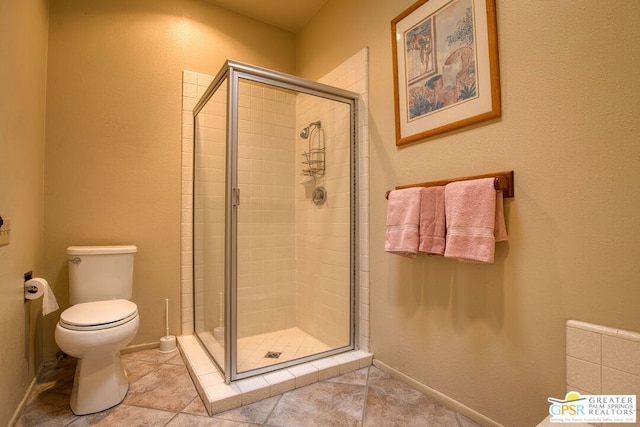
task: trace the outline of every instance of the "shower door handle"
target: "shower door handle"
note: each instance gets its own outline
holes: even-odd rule
[[[240,204],[240,189],[238,188],[234,188],[233,191],[233,195],[232,206],[239,206]]]

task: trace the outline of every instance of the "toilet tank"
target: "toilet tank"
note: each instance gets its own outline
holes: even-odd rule
[[[132,295],[134,256],[137,251],[137,247],[132,245],[123,245],[119,246],[71,246],[67,248],[69,279],[69,300],[72,305],[79,303],[114,299],[131,299]]]

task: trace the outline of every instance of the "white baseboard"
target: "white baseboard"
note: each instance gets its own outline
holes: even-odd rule
[[[156,341],[158,342],[153,342],[147,343],[128,346],[121,349],[120,353],[122,354],[126,354],[149,349],[159,348],[160,344],[160,341]]]
[[[468,407],[454,399],[416,380],[378,360],[374,356],[373,365],[395,378],[405,383],[418,390],[442,404],[450,408],[472,420],[484,426],[499,427],[503,427],[502,425],[487,417]]]
[[[16,425],[22,414],[28,402],[29,397],[35,386],[38,375],[36,372],[36,376],[33,378],[22,399],[16,408],[12,417],[8,423],[8,427],[12,427]]]

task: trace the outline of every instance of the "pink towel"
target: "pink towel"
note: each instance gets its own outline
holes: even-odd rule
[[[495,241],[498,242],[503,241],[507,241],[508,239],[504,214],[504,210],[503,195],[502,191],[498,191],[496,199],[496,220],[494,233]]]
[[[421,206],[419,234],[420,236],[419,251],[434,255],[444,255],[445,251],[445,238],[446,234],[445,215],[445,205],[444,201],[445,187],[443,186],[421,188]]]
[[[417,254],[419,243],[419,226],[421,195],[420,188],[406,188],[408,189],[395,190],[390,192],[388,200],[387,213],[387,226],[385,240],[385,251],[409,258],[415,258]]]
[[[507,240],[502,201],[502,194],[496,191],[494,187],[494,178],[485,178],[476,180],[454,182],[445,186],[445,203],[447,230],[445,257],[451,257],[464,261],[494,263],[495,241]]]

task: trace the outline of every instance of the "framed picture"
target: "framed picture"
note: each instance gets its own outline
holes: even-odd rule
[[[391,22],[392,38],[396,133],[396,145],[404,144],[500,116],[501,112],[495,8],[495,0],[419,0]]]

